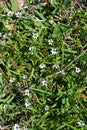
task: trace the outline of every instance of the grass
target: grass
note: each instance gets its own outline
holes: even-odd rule
[[[0,6],[0,121],[1,129],[23,130],[86,130],[87,128],[87,91],[87,35],[87,12],[86,8],[79,7],[75,9],[76,1],[69,2],[68,0],[59,0],[58,2],[55,0],[51,2],[49,1],[45,6],[41,5],[32,5],[32,0],[29,3],[27,0],[25,7],[15,13],[9,12],[10,10],[5,7]]]

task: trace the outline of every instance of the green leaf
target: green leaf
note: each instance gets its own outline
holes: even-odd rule
[[[58,39],[62,38],[63,34],[61,31],[61,29],[59,25],[56,25],[54,28],[52,36],[54,38],[58,38]]]
[[[29,78],[30,80],[34,75],[34,69],[33,67]]]
[[[64,51],[70,53],[77,54],[77,51],[73,50],[72,51],[69,47],[68,49],[64,49]]]
[[[53,94],[47,91],[41,90],[42,89],[31,88],[32,90],[43,93],[48,95],[52,95]]]
[[[11,2],[11,8],[13,12],[16,12],[17,10],[18,4],[17,0],[13,0],[9,1]]]
[[[41,14],[43,13],[39,13],[39,12],[35,10],[35,13],[44,21],[46,21],[46,18]]]

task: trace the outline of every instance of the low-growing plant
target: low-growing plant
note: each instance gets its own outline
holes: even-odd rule
[[[81,130],[87,130],[87,125],[86,121],[87,117],[87,63],[87,30],[86,32],[87,24],[87,12],[86,8],[80,7],[76,9],[76,1],[63,0],[55,1],[57,0],[45,2],[45,5],[40,3],[36,4],[32,1],[26,1],[25,6],[21,9],[13,12],[12,6],[10,11],[7,7],[0,6],[0,11],[0,121],[1,129],[23,130]]]

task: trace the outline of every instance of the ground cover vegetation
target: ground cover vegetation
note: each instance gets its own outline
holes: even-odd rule
[[[7,130],[69,130],[87,130],[87,14],[86,3],[80,3],[75,0],[50,0],[43,3],[40,0],[39,4],[33,0],[27,0],[22,8],[17,11],[14,5],[7,7],[3,5],[0,6],[0,129]]]

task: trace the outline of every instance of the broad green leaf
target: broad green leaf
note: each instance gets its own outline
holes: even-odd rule
[[[35,12],[44,22],[46,19],[43,15],[43,14],[38,12],[38,11],[35,10]]]
[[[53,38],[58,38],[58,39],[62,38],[63,34],[61,31],[61,29],[59,25],[56,25],[54,28],[52,35]]]
[[[13,12],[16,12],[17,10],[18,4],[17,0],[13,0],[9,1],[11,2],[11,8]]]

